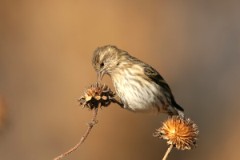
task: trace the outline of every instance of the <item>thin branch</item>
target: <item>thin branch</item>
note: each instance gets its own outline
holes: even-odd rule
[[[64,153],[60,155],[53,159],[55,160],[59,160],[63,158],[71,153],[77,149],[78,149],[78,148],[87,138],[93,127],[97,122],[96,117],[97,117],[98,109],[99,108],[95,108],[94,110],[93,108],[93,116],[92,120],[88,123],[88,127],[85,133],[81,138],[79,142],[74,146]]]
[[[173,147],[172,143],[168,148],[162,160],[166,160]]]

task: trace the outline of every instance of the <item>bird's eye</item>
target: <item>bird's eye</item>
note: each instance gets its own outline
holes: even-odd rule
[[[104,67],[104,63],[102,62],[100,65],[101,68]]]

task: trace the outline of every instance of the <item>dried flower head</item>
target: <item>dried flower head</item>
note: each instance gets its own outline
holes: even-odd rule
[[[173,145],[178,149],[183,150],[189,150],[196,146],[197,137],[199,132],[197,125],[192,121],[189,119],[185,119],[181,117],[177,116],[173,116],[166,120],[167,121],[163,122],[163,126],[156,131],[154,135],[155,137],[159,137],[166,140],[168,144]]]
[[[94,83],[96,84],[93,84],[85,91],[84,96],[83,96],[79,99],[80,105],[84,106],[82,107],[88,107],[86,108],[92,109],[104,106],[105,107],[107,107],[112,102],[116,102],[115,98],[114,100],[115,93],[112,92],[110,88],[106,85],[103,85],[99,83]]]

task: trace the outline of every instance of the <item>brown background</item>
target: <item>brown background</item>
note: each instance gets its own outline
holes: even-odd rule
[[[0,122],[0,160],[49,160],[66,150],[77,142],[86,129],[86,124],[92,116],[90,110],[80,108],[76,99],[83,94],[84,88],[97,80],[91,64],[92,51],[98,46],[109,44],[114,44],[150,64],[162,74],[171,86],[177,100],[186,109],[186,115],[195,121],[200,127],[200,139],[198,148],[191,151],[180,151],[174,150],[168,160],[211,160],[216,159],[223,160],[227,159],[236,160],[240,158],[239,146],[240,140],[239,110],[240,52],[240,40],[239,1],[229,0],[188,1],[132,0],[113,1],[73,0],[64,1],[60,0],[47,1],[23,0],[0,0],[0,7]],[[99,123],[95,127],[84,145],[65,159],[104,160],[144,160],[148,159],[155,160],[161,159],[167,147],[165,141],[160,141],[152,137],[152,132],[166,119],[166,115],[136,114],[124,110],[115,105],[102,109],[98,116]],[[105,77],[104,82],[111,86],[110,77]]]

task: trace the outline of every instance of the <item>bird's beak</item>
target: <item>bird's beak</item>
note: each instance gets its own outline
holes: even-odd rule
[[[98,72],[97,73],[97,77],[98,81],[101,81],[105,73],[104,71],[100,71]]]

